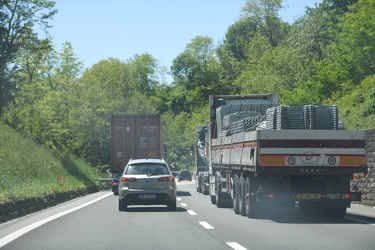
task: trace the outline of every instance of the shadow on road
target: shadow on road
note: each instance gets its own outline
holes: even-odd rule
[[[177,192],[177,196],[192,196],[190,192],[189,191],[185,191],[179,190]]]
[[[375,223],[375,218],[347,213],[345,217],[340,219],[341,218],[332,218],[322,215],[305,215],[301,214],[298,208],[284,208],[276,210],[274,209],[268,209],[264,210],[261,214],[256,220],[271,220],[277,223],[302,224],[370,224]]]
[[[186,212],[187,210],[183,208],[179,207],[176,208],[176,211],[172,211],[170,210],[165,206],[128,206],[127,211],[122,212],[124,213],[128,213],[141,212],[167,212],[171,213],[182,212]]]

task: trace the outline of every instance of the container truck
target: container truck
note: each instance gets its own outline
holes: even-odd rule
[[[277,209],[283,207],[293,207],[297,205],[303,214],[335,217],[340,218],[345,216],[347,207],[354,201],[360,201],[362,193],[358,189],[356,185],[351,186],[350,182],[354,173],[367,173],[366,130],[345,130],[343,125],[338,119],[338,106],[308,105],[291,106],[280,105],[276,94],[259,94],[257,95],[214,95],[209,97],[208,151],[209,161],[208,167],[209,187],[209,193],[212,203],[218,207],[231,206],[236,214],[256,219],[265,209]]]
[[[118,182],[117,177],[121,175],[126,165],[130,159],[145,159],[149,158],[156,159],[161,159],[163,156],[162,133],[162,127],[160,115],[152,114],[142,114],[138,115],[115,115],[111,116],[111,161],[111,171],[113,180],[112,183],[112,190],[117,196],[117,186]]]

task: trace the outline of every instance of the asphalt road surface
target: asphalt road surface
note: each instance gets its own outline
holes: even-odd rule
[[[233,209],[229,208],[218,208],[210,203],[210,197],[196,192],[194,182],[183,181],[178,183],[178,194],[177,211],[170,211],[164,206],[131,206],[127,212],[118,212],[118,197],[107,191],[88,195],[40,212],[9,222],[0,224],[0,248],[13,250],[24,249],[30,250],[77,249],[164,249],[181,249],[185,250],[194,249],[213,249],[217,250],[226,249],[260,249],[264,250],[293,249],[331,249],[346,250],[375,249],[375,219],[369,216],[349,214],[343,219],[338,220],[320,219],[307,219],[301,216],[297,208],[267,213],[263,218],[251,219],[234,214]]]

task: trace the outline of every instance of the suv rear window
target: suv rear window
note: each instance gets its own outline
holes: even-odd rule
[[[165,164],[151,163],[136,163],[138,164],[134,164],[128,165],[128,166],[125,172],[126,175],[145,175],[143,174],[152,175],[158,175],[169,174],[167,167]]]

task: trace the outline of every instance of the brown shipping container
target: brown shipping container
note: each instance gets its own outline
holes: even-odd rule
[[[162,131],[160,115],[113,115],[111,118],[111,132],[112,154],[111,166],[112,166],[112,174],[122,173],[125,166],[130,159],[135,159],[154,158],[161,159],[163,155],[162,138]]]

